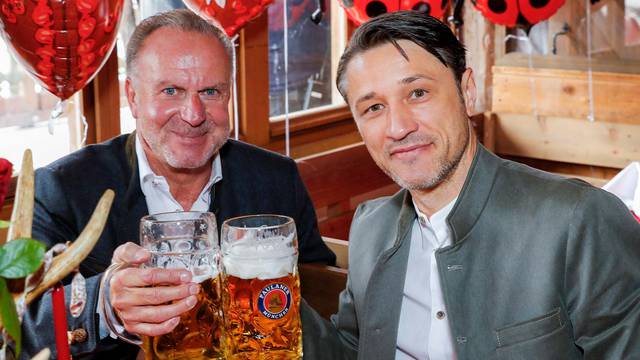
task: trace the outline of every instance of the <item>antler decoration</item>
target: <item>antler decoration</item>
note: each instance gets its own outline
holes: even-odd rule
[[[22,165],[17,184],[14,205],[11,217],[11,224],[8,230],[7,238],[7,242],[20,238],[31,238],[31,233],[33,216],[34,200],[34,174],[31,150],[27,149],[23,155]]]
[[[100,199],[88,223],[75,241],[64,252],[53,259],[50,268],[46,270],[42,279],[32,290],[26,288],[26,305],[30,303],[47,289],[63,279],[78,267],[94,247],[97,242],[106,222],[114,197],[114,192],[108,188]],[[14,206],[11,219],[11,224],[8,232],[7,241],[11,241],[23,237],[31,237],[34,203],[34,172],[31,151],[27,149],[24,154],[22,166],[17,185]]]

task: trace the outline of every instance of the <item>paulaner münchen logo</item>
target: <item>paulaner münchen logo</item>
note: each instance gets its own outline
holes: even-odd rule
[[[279,319],[285,316],[289,310],[291,302],[291,295],[289,287],[281,283],[273,283],[266,286],[262,289],[258,298],[258,307],[260,312],[266,317],[270,319]]]

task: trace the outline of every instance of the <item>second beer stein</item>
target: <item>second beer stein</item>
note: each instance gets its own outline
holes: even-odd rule
[[[298,252],[296,230],[294,220],[286,216],[270,215],[253,215],[229,219],[222,224],[221,244],[224,269],[223,306],[225,319],[226,351],[228,359],[302,359],[302,332],[299,314],[300,294],[300,285],[297,264]]]

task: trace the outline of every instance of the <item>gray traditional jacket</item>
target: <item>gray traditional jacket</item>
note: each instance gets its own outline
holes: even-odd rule
[[[437,250],[436,259],[458,359],[640,359],[640,226],[621,202],[611,194],[574,179],[565,179],[499,158],[480,146],[459,197],[447,220],[452,231],[453,245]],[[416,217],[409,192],[402,190],[396,195],[371,201],[361,205],[355,215],[350,234],[348,287],[341,294],[339,312],[333,316],[331,326],[306,306],[302,312],[304,335],[305,359],[356,358],[369,360],[394,358],[412,225]]]

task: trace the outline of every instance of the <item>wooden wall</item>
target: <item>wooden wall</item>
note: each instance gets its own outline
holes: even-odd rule
[[[533,70],[529,68],[525,59],[517,55],[507,55],[493,68],[493,90],[492,113],[488,117],[488,144],[497,154],[513,158],[543,169],[570,175],[576,175],[593,178],[595,184],[600,185],[632,161],[640,159],[640,103],[634,99],[640,91],[640,74],[633,73],[638,67],[622,62],[595,61],[592,65],[592,86],[593,102],[589,102],[589,77],[586,60],[572,57],[534,58]]]

